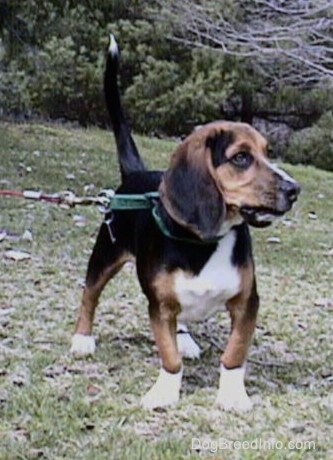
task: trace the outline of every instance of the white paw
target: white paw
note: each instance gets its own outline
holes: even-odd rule
[[[193,359],[198,359],[200,356],[201,350],[197,343],[194,340],[188,331],[180,331],[182,332],[177,332],[177,342],[178,350],[181,355],[182,356],[186,358]]]
[[[216,404],[227,411],[234,410],[238,412],[250,411],[253,405],[246,391],[244,383],[245,366],[233,369],[227,369],[221,364],[221,370],[220,381]]]
[[[75,334],[72,338],[72,343],[71,347],[70,352],[76,356],[82,356],[93,355],[95,351],[96,346],[95,344],[95,340],[93,336],[91,336],[80,334]]]
[[[178,402],[179,398],[182,376],[182,368],[178,373],[174,374],[168,372],[161,368],[159,375],[156,382],[141,400],[141,404],[144,408],[149,409],[153,409],[159,407],[163,407],[175,404]]]

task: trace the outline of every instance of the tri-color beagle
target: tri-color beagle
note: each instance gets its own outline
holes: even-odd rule
[[[217,403],[225,409],[247,410],[252,406],[244,385],[246,356],[255,327],[259,301],[257,292],[248,224],[257,227],[268,226],[277,217],[290,210],[300,191],[299,185],[286,173],[269,162],[267,158],[267,141],[248,124],[218,121],[204,125],[188,136],[177,148],[166,171],[147,171],[140,157],[123,114],[117,82],[119,54],[116,42],[112,35],[104,78],[105,98],[112,121],[121,171],[122,182],[116,193],[139,194],[159,190],[159,197],[156,201],[156,212],[172,237],[164,236],[150,210],[114,211],[111,229],[114,239],[110,239],[110,232],[106,224],[102,224],[89,262],[81,307],[70,351],[77,355],[92,354],[96,348],[92,332],[92,322],[99,297],[106,284],[128,260],[136,258],[137,272],[142,289],[148,300],[151,325],[162,364],[157,381],[142,399],[142,404],[146,409],[169,405],[178,402],[183,370],[182,357],[198,357],[201,351],[188,332],[187,324],[192,321],[201,321],[221,309],[227,309],[231,318],[231,334],[221,358],[221,369]]]

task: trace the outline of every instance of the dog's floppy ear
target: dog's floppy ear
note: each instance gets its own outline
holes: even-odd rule
[[[159,189],[162,203],[171,217],[178,223],[191,231],[204,240],[215,238],[219,234],[226,211],[225,206],[221,192],[218,188],[212,173],[214,171],[211,142],[204,136],[200,136],[194,134],[185,140],[177,149],[173,155],[170,167],[165,173]]]

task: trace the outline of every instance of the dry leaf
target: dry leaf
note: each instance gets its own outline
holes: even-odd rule
[[[55,378],[57,376],[65,374],[67,371],[67,367],[64,365],[60,364],[58,365],[51,365],[44,369],[44,375],[47,377]]]
[[[93,184],[88,184],[84,186],[84,192],[86,193],[90,193],[94,191],[95,189],[95,185]]]
[[[75,223],[75,226],[80,227],[84,227],[86,225],[87,221],[88,220],[86,216],[80,215],[75,215],[74,214],[73,219]]]
[[[25,385],[27,383],[27,379],[22,375],[13,375],[10,380],[13,385],[18,386],[20,387]]]
[[[295,228],[296,226],[295,222],[294,222],[291,220],[286,219],[282,221],[282,224],[287,227],[290,228]]]
[[[333,308],[333,299],[325,298],[319,298],[315,300],[314,305],[319,307],[323,307],[331,309]]]
[[[97,396],[101,391],[101,387],[100,389],[98,386],[90,384],[87,388],[87,392],[88,396],[93,397]]]
[[[4,317],[6,315],[10,314],[15,311],[15,308],[13,307],[8,306],[10,305],[4,306],[1,305],[0,308],[0,317]]]
[[[281,239],[278,237],[268,237],[266,241],[269,243],[279,244],[281,243]]]
[[[5,252],[5,258],[16,261],[20,261],[29,259],[31,258],[31,254],[28,253],[28,252],[16,250],[9,250]]]
[[[66,175],[66,179],[69,180],[75,180],[75,175],[71,173],[70,173]]]
[[[22,239],[26,241],[32,242],[33,240],[32,232],[29,230],[25,230],[22,236]]]

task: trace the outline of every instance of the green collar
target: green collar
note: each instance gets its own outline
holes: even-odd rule
[[[204,245],[218,243],[220,239],[224,238],[222,237],[224,236],[219,236],[215,238],[203,240],[192,238],[178,237],[170,233],[169,229],[167,227],[158,212],[156,204],[152,209],[152,215],[158,227],[163,234],[170,239],[176,241],[190,243],[196,245]]]
[[[199,245],[215,244],[222,239],[224,235],[208,240],[201,240],[193,237],[193,238],[178,237],[172,234],[167,227],[158,212],[156,204],[153,200],[159,199],[159,195],[158,191],[141,194],[115,194],[110,191],[106,191],[105,197],[107,198],[107,203],[104,210],[105,214],[114,210],[151,210],[154,219],[158,227],[164,236],[175,241],[184,242]]]
[[[152,201],[154,199],[158,199],[160,194],[156,191],[157,192],[150,192],[142,194],[115,194],[109,197],[108,210],[136,210],[151,209],[154,205]]]

